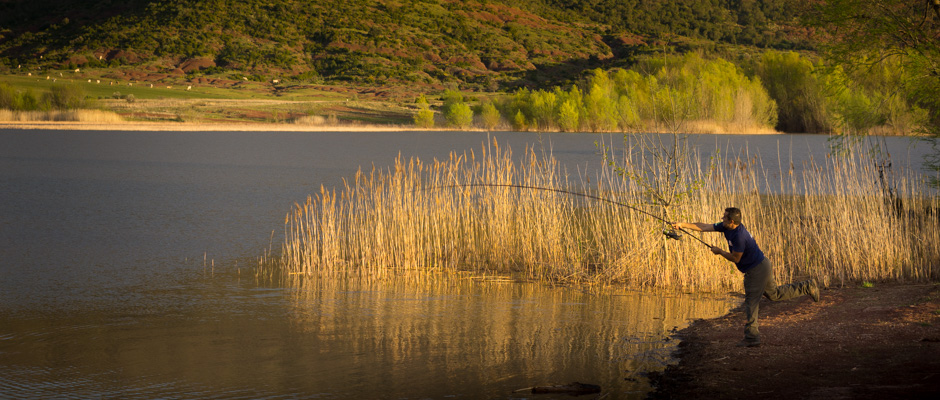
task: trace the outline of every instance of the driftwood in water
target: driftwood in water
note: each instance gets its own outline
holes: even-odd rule
[[[518,390],[515,392],[530,389],[533,394],[557,393],[563,393],[579,395],[582,394],[599,393],[601,389],[600,385],[586,384],[577,382],[573,382],[565,385],[541,386]]]

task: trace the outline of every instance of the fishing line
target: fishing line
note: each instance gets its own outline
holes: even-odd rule
[[[450,188],[490,187],[512,188],[519,189],[536,190],[583,197],[616,205],[630,209],[660,221],[672,227],[673,223],[651,213],[627,204],[606,198],[590,194],[560,189],[514,184],[470,183],[472,184],[457,184],[425,188],[425,190],[430,190]],[[670,239],[681,240],[681,236],[674,230],[664,230],[662,233]],[[705,242],[682,228],[677,229],[710,248],[714,246]]]

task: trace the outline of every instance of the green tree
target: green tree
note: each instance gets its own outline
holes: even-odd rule
[[[430,108],[429,103],[424,95],[421,95],[416,101],[418,108],[418,110],[414,116],[414,122],[416,126],[423,128],[433,128],[435,124],[434,117],[434,112]]]
[[[422,109],[417,111],[414,117],[414,122],[416,126],[423,128],[433,128],[435,124],[434,117],[434,112],[429,109]]]
[[[755,73],[760,79],[770,96],[775,102],[778,110],[777,129],[786,132],[807,133],[828,132],[832,130],[831,106],[827,96],[826,82],[820,80],[816,64],[794,52],[777,52],[771,51],[765,53],[755,66]]]
[[[587,94],[584,99],[587,123],[591,130],[595,132],[602,131],[614,131],[617,127],[618,117],[612,83],[605,71],[598,69],[593,72]]]
[[[925,160],[928,167],[940,173],[940,89],[940,41],[937,36],[940,31],[940,0],[905,1],[899,0],[828,0],[813,3],[805,20],[811,26],[829,32],[831,40],[824,42],[822,48],[827,58],[850,69],[870,69],[896,58],[910,75],[903,85],[917,106],[927,111],[930,121],[923,129],[933,137],[933,148],[937,150]],[[940,181],[934,180],[935,184],[940,185]]]
[[[524,114],[522,110],[518,110],[513,118],[513,128],[518,131],[526,131],[528,128],[528,121]]]
[[[482,105],[480,114],[485,128],[488,130],[492,130],[496,128],[500,121],[501,117],[499,112],[493,102],[487,101]]]
[[[568,99],[559,107],[558,116],[558,121],[559,125],[563,131],[570,132],[576,131],[579,127],[579,114],[578,107],[572,99]]]
[[[473,112],[470,106],[462,102],[458,102],[450,105],[445,112],[445,118],[450,126],[456,127],[462,129],[467,129],[471,127],[473,120]]]
[[[619,125],[623,131],[630,129],[639,129],[642,124],[634,101],[631,101],[630,97],[626,95],[621,95],[618,100],[619,121]]]

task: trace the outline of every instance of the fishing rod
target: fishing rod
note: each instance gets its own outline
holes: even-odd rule
[[[559,193],[562,194],[582,197],[605,202],[627,208],[663,222],[671,227],[673,223],[651,213],[627,204],[606,198],[590,194],[560,189],[514,184],[470,183],[472,184],[457,184],[427,188],[431,189],[456,188],[485,187],[494,187],[536,190]],[[670,239],[681,240],[681,235],[673,229],[669,230],[664,230],[663,234]],[[693,235],[681,228],[676,228],[680,231],[686,234],[709,248],[714,246]]]

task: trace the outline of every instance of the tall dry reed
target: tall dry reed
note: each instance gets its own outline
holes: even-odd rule
[[[665,211],[645,205],[644,195],[634,182],[606,169],[590,184],[573,182],[552,156],[528,150],[520,162],[494,141],[484,146],[481,153],[453,154],[445,161],[397,160],[393,168],[360,173],[338,190],[324,190],[295,207],[285,220],[285,239],[277,255],[266,259],[259,270],[265,276],[302,280],[306,277],[379,279],[404,271],[471,271],[484,274],[515,274],[527,279],[557,282],[608,283],[699,291],[715,291],[740,286],[740,276],[731,263],[711,254],[705,246],[693,240],[672,241],[662,236],[663,223],[626,207],[552,192],[501,187],[463,187],[468,184],[520,185],[586,192],[640,208],[658,215]],[[683,180],[704,180],[703,186],[686,200],[664,212],[670,220],[717,221],[725,207],[734,205],[744,210],[745,223],[774,265],[778,283],[811,276],[829,285],[861,280],[919,281],[940,278],[940,224],[937,217],[938,199],[922,181],[907,178],[899,180],[896,199],[883,191],[876,168],[862,156],[826,159],[826,165],[811,165],[802,172],[780,167],[776,177],[770,176],[757,158],[728,160],[686,172]],[[721,233],[698,234],[707,242],[725,247]],[[761,193],[771,184],[777,194]],[[641,164],[625,162],[626,168]]]

